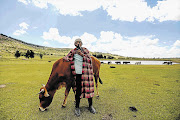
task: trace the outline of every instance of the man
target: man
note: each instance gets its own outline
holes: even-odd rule
[[[93,73],[92,62],[88,49],[84,47],[82,47],[82,42],[79,38],[75,40],[74,44],[76,47],[75,49],[71,50],[68,54],[68,55],[63,58],[66,61],[71,61],[71,66],[72,74],[74,75],[75,79],[76,92],[75,97],[76,101],[75,112],[76,116],[80,116],[80,107],[79,109],[80,99],[83,98],[88,98],[89,105],[89,109],[91,113],[95,114],[96,112],[92,105],[92,99],[94,95],[94,88]]]

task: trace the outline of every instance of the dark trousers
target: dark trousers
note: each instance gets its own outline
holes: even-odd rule
[[[76,74],[76,93],[75,97],[76,101],[76,108],[79,108],[80,101],[81,91],[82,86],[81,85],[81,75],[83,74]],[[89,107],[92,106],[92,98],[88,98],[89,106]]]

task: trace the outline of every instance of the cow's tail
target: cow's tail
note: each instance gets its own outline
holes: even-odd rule
[[[102,85],[103,83],[102,81],[99,76],[99,81]]]

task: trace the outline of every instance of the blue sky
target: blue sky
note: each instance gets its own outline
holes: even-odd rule
[[[73,42],[77,38],[81,38],[83,42],[83,46],[94,52],[106,52],[131,57],[180,57],[180,0],[106,0],[76,0],[76,2],[72,0],[0,0],[0,33],[22,40],[26,42],[50,47],[61,48],[74,48]]]

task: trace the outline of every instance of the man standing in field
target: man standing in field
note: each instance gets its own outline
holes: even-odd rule
[[[88,49],[84,47],[82,47],[82,42],[79,38],[75,40],[74,44],[76,48],[72,50],[68,53],[68,55],[63,58],[66,61],[71,61],[71,67],[72,73],[75,77],[76,91],[75,97],[76,101],[75,112],[76,116],[80,116],[80,109],[79,107],[80,103],[80,99],[83,98],[88,98],[89,105],[89,109],[91,113],[95,114],[96,112],[92,105],[92,99],[94,95],[94,90],[93,73],[92,62]]]

